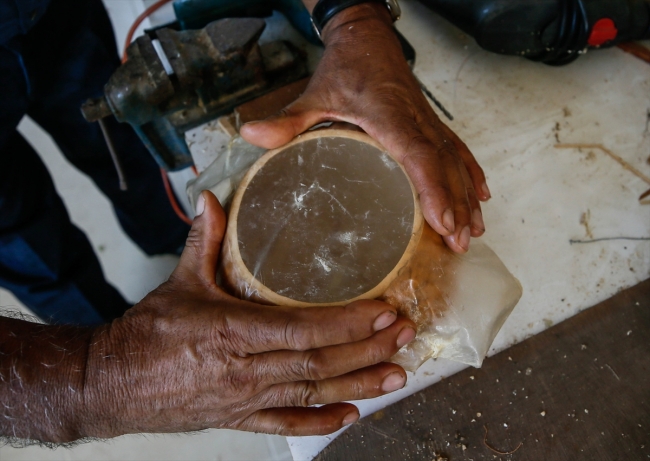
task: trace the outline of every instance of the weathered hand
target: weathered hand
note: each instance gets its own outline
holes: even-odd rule
[[[323,57],[304,94],[279,114],[264,121],[248,123],[242,127],[241,134],[247,141],[265,148],[279,147],[301,133],[324,121],[341,121],[356,124],[387,148],[404,166],[418,192],[426,220],[441,235],[452,250],[459,252],[467,251],[470,238],[482,235],[485,229],[479,202],[491,198],[483,171],[465,144],[437,117],[424,97],[417,82],[404,59],[399,42],[393,32],[390,18],[385,6],[366,3],[345,9],[328,22],[323,32],[323,37],[326,47]]]
[[[208,428],[226,428],[289,435],[326,434],[358,420],[359,414],[355,406],[341,401],[375,397],[403,387],[407,376],[400,366],[383,362],[416,335],[413,322],[396,316],[394,307],[377,301],[356,302],[344,307],[307,308],[303,309],[263,306],[239,300],[224,293],[215,283],[216,269],[226,218],[216,198],[210,192],[203,192],[204,211],[195,220],[179,265],[168,281],[148,295],[122,318],[94,333],[86,370],[84,435],[110,437],[125,433],[187,431]],[[326,404],[317,408],[313,404]]]

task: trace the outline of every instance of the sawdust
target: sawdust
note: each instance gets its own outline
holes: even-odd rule
[[[561,129],[560,123],[558,122],[556,122],[552,130],[554,134],[554,137],[556,141],[556,148],[558,144],[559,146],[560,141],[559,137],[559,133]]]
[[[590,219],[590,210],[588,209],[587,211],[582,213],[580,219],[580,224],[584,226],[585,228],[586,236],[591,239],[593,239],[593,234],[590,225],[589,221]]]

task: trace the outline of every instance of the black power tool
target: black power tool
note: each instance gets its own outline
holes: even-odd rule
[[[614,46],[619,43],[650,38],[650,0],[419,0],[424,4],[473,37],[482,48],[499,54],[518,55],[551,65],[562,65],[572,62],[588,49]]]

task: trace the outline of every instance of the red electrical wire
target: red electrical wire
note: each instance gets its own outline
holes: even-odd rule
[[[165,189],[171,206],[176,214],[181,220],[189,225],[192,225],[192,220],[185,214],[176,200],[175,196],[174,196],[168,176],[165,170],[161,168],[160,170]]]
[[[127,34],[123,50],[122,63],[126,62],[127,58],[126,50],[130,44],[137,29],[144,20],[153,13],[171,0],[160,0],[147,8],[144,12],[139,15],[131,26]],[[169,202],[177,216],[184,222],[191,226],[192,220],[186,215],[178,203],[175,197],[166,171],[161,168],[160,170],[162,179]],[[196,168],[192,166],[194,173],[198,175]]]

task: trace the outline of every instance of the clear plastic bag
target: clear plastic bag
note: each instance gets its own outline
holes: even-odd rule
[[[224,208],[229,203],[235,190],[243,177],[254,162],[258,160],[267,150],[250,144],[237,135],[232,138],[228,143],[217,155],[216,159],[196,178],[188,182],[186,190],[191,206],[195,209],[196,201],[202,191],[209,190],[214,193]]]
[[[468,253],[461,255],[452,252],[424,221],[411,183],[402,168],[380,145],[363,133],[337,130],[324,130],[303,135],[285,147],[268,153],[258,160],[247,173],[233,200],[223,252],[222,271],[224,284],[235,296],[263,303],[303,307],[317,305],[346,304],[357,299],[377,298],[390,303],[418,325],[417,338],[397,353],[392,360],[413,372],[428,358],[441,357],[479,367],[494,338],[521,296],[521,286],[487,245],[474,240]],[[232,184],[237,178],[224,179],[224,173],[212,165],[202,174],[218,177],[218,181],[199,178],[193,190],[200,184]],[[228,156],[236,155],[236,149],[231,149]]]
[[[412,342],[402,348],[391,360],[410,371],[414,371],[429,358],[444,358],[474,366],[480,367],[496,335],[522,295],[522,285],[507,269],[495,253],[486,245],[477,240],[473,241],[468,252],[461,255],[449,250],[440,237],[426,224],[418,248],[410,260],[399,272],[384,294],[379,298],[397,307],[399,312],[413,320],[418,327],[418,334]]]

